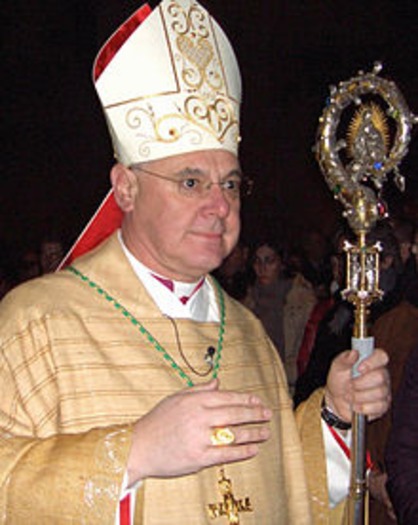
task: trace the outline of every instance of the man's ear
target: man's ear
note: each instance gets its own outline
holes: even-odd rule
[[[112,168],[110,173],[110,177],[114,193],[115,199],[118,205],[125,214],[133,210],[135,197],[137,190],[137,181],[134,173],[127,167],[117,162]]]

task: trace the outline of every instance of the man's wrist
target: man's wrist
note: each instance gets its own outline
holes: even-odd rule
[[[351,423],[343,420],[327,405],[326,400],[324,394],[321,405],[321,418],[330,426],[335,428],[339,430],[347,430],[351,429]]]

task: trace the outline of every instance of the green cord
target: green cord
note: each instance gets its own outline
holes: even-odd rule
[[[148,330],[144,327],[142,323],[133,316],[123,305],[118,302],[102,288],[83,274],[73,266],[68,266],[66,269],[78,277],[117,309],[126,319],[132,323],[155,349],[162,354],[163,357],[168,363],[190,387],[195,386],[192,380],[189,376],[176,362],[171,356],[159,343]],[[221,288],[218,282],[214,279],[219,299],[220,307],[220,322],[216,355],[213,367],[213,378],[217,377],[219,371],[221,355],[223,346],[223,340],[225,329],[225,311],[224,296]]]

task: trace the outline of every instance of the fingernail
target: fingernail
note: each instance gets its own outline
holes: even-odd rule
[[[264,409],[263,414],[264,417],[268,419],[270,419],[272,416],[272,410],[267,408],[268,409]]]

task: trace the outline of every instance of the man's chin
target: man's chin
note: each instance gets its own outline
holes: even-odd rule
[[[202,269],[202,275],[205,274],[209,273],[217,269],[222,263],[224,259],[224,257],[220,254],[215,254],[211,253],[210,255],[201,259],[198,264],[198,267]]]

